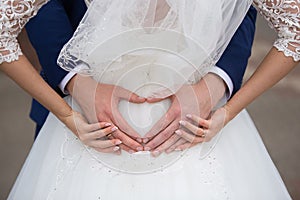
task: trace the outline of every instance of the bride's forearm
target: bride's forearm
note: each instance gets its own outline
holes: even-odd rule
[[[12,79],[21,87],[37,100],[43,105],[50,111],[56,115],[61,121],[66,117],[72,115],[72,110],[68,104],[45,82],[34,68],[26,58],[25,56],[20,56],[19,60],[9,63],[2,63],[0,66],[1,70],[5,73]]]
[[[227,113],[227,121],[229,121],[235,117],[238,113],[248,105],[255,99],[265,91],[270,88],[278,82],[292,70],[296,66],[298,62],[296,62],[290,57],[286,57],[283,53],[278,51],[277,49],[273,47],[257,69],[251,77],[243,86],[232,98],[225,106]]]

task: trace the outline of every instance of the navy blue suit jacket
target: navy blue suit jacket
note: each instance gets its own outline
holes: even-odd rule
[[[78,24],[86,11],[86,7],[83,0],[51,0],[41,9],[35,18],[31,19],[29,23],[26,26],[29,38],[38,55],[42,68],[43,68],[41,74],[51,87],[62,95],[58,87],[59,84],[63,78],[67,73],[57,65],[56,61],[60,51],[63,46],[72,36]],[[249,57],[250,57],[255,28],[256,14],[256,10],[252,7],[251,7],[242,23],[233,37],[224,53],[217,64],[217,66],[223,69],[229,75],[233,82],[235,92],[240,88]],[[38,126],[42,126],[49,112],[41,105],[37,101],[33,100],[30,116],[36,122]]]

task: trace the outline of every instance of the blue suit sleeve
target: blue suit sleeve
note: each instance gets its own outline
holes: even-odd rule
[[[221,57],[216,65],[226,72],[231,79],[233,83],[233,94],[237,92],[240,89],[245,71],[247,66],[248,60],[251,54],[251,50],[254,38],[255,27],[256,17],[257,13],[254,7],[251,6],[246,16],[231,40],[228,46]]]
[[[86,8],[84,4],[80,5],[81,4],[76,3],[76,7],[72,6],[78,10],[69,10],[74,3],[68,3],[69,7],[65,6],[61,0],[51,0],[44,6],[40,10],[36,17],[30,20],[26,26],[26,29],[30,40],[38,55],[42,68],[42,72],[41,74],[51,87],[58,91],[58,85],[67,73],[57,65],[57,58],[63,45],[71,38],[77,26],[84,14]]]
[[[57,65],[57,58],[63,45],[71,38],[86,10],[86,7],[83,0],[61,0],[51,0],[39,10],[38,14],[27,23],[26,28],[30,40],[37,53],[42,68],[41,75],[49,85],[61,95],[63,94],[58,87],[59,84],[68,72],[65,71]],[[30,117],[41,127],[48,115],[48,110],[45,108],[35,100],[33,100],[30,115]]]

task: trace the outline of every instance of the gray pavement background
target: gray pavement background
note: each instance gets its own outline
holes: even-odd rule
[[[300,135],[300,68],[299,66],[278,84],[260,97],[247,108],[254,121],[274,162],[278,169],[288,189],[294,200],[300,200]],[[34,128],[34,123],[30,120],[28,116],[31,98],[10,80],[0,72],[0,171],[0,200],[6,199],[10,189],[30,149],[33,142]],[[264,21],[259,18],[257,24],[257,31],[253,51],[245,77],[245,80],[251,74],[269,49],[275,36],[272,30],[269,29]]]

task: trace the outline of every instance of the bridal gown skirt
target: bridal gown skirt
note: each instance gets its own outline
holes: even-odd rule
[[[50,114],[46,122],[34,144],[8,198],[10,200],[40,200],[44,199],[67,200],[115,200],[119,199],[128,200],[200,200],[221,200],[226,199],[245,200],[280,200],[291,199],[279,174],[268,154],[262,141],[248,113],[244,110],[223,129],[214,148],[203,155],[203,144],[198,145],[184,152],[177,152],[168,155],[164,154],[154,159],[146,153],[129,155],[126,151],[119,155],[98,153],[83,146],[80,142],[54,115]],[[161,163],[163,167],[156,167]],[[135,167],[138,173],[134,173]],[[171,163],[166,166],[166,162]],[[148,166],[153,164],[153,168]],[[148,170],[143,171],[143,167]]]

